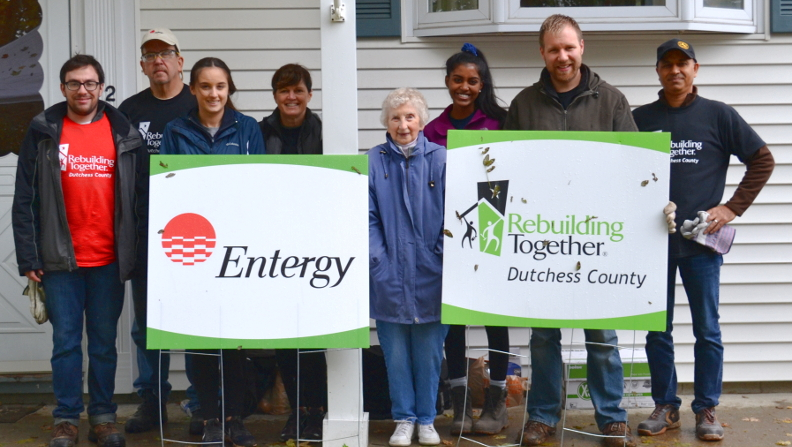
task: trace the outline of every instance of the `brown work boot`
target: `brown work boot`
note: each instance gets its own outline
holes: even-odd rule
[[[522,444],[529,446],[537,446],[545,442],[547,438],[555,434],[556,430],[555,427],[552,427],[537,421],[529,420],[525,425],[522,437]],[[520,441],[518,438],[517,442],[519,445]]]
[[[78,441],[78,427],[68,422],[61,422],[54,427],[51,434],[51,439],[48,447],[74,447]]]
[[[670,404],[656,405],[654,410],[649,418],[638,424],[637,431],[640,436],[654,436],[663,434],[668,429],[675,429],[680,427],[681,423],[679,415],[679,409]]]
[[[724,430],[715,413],[715,407],[710,407],[703,410],[696,414],[696,434],[698,438],[704,441],[721,441],[724,437]]]
[[[480,418],[473,423],[473,431],[478,434],[494,435],[499,433],[508,426],[508,415],[506,405],[507,390],[491,384],[486,391],[484,407]]]
[[[473,416],[472,401],[469,388],[465,385],[451,388],[451,398],[453,406],[454,416],[450,430],[450,435],[455,436],[462,434],[468,434],[472,433]]]
[[[125,439],[123,435],[116,427],[114,422],[106,422],[108,423],[103,423],[92,426],[89,432],[88,437],[89,441],[96,443],[101,447],[125,447]]]
[[[604,438],[604,444],[609,447],[636,447],[636,443],[632,436],[629,426],[624,422],[615,422],[607,424],[602,430],[602,433],[607,436],[614,436],[610,437]]]

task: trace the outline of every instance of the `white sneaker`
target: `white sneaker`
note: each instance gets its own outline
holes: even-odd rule
[[[430,446],[439,445],[441,442],[439,435],[436,431],[433,424],[419,424],[418,432],[419,444],[421,445]]]
[[[389,441],[389,445],[393,447],[407,447],[411,445],[414,431],[414,425],[412,421],[406,420],[408,421],[396,421],[397,425],[395,430]]]

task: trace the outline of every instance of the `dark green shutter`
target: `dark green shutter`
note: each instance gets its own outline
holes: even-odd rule
[[[401,36],[400,0],[356,0],[356,24],[358,37],[370,37]]]
[[[771,0],[771,31],[775,33],[787,33],[792,32],[792,0]]]

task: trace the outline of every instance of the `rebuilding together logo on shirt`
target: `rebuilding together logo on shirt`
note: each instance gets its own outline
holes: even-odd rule
[[[698,153],[703,147],[703,143],[700,141],[684,140],[678,141],[671,141],[671,148],[670,153],[671,159],[671,163],[691,163],[696,164],[699,162]]]
[[[356,257],[343,260],[339,257],[323,256],[306,257],[290,256],[281,256],[281,250],[276,249],[271,257],[261,256],[247,256],[249,245],[229,245],[224,247],[225,252],[219,271],[215,278],[280,278],[284,279],[309,277],[308,283],[312,288],[321,289],[328,286],[332,288],[340,285]],[[171,261],[186,266],[190,266],[204,262],[211,256],[216,246],[217,239],[214,227],[205,217],[194,213],[183,213],[172,218],[161,232],[162,246],[166,255]]]
[[[139,131],[143,140],[144,140],[148,149],[150,153],[158,153],[160,147],[163,134],[158,132],[149,132],[150,122],[139,122]]]
[[[82,156],[84,155],[69,155],[69,144],[59,144],[59,159],[60,171],[67,172],[69,177],[103,177],[108,178],[112,177],[115,164],[115,160],[106,158],[100,155]]]

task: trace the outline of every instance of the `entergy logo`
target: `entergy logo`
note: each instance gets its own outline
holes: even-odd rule
[[[508,197],[508,180],[498,180],[500,181],[479,182],[477,185],[478,201],[459,216],[466,223],[466,230],[462,240],[462,248],[466,242],[472,250],[473,242],[477,237],[479,241],[479,250],[484,253],[500,256],[503,243],[503,237],[505,221],[506,198]],[[478,225],[467,216],[476,209],[477,211]]]
[[[67,165],[69,148],[69,144],[59,144],[59,163],[61,171],[67,171]]]
[[[162,234],[162,245],[166,255],[174,262],[189,265],[206,261],[211,255],[216,244],[216,234],[212,225],[207,219],[200,215],[192,213],[185,213],[172,218],[166,225]]]

